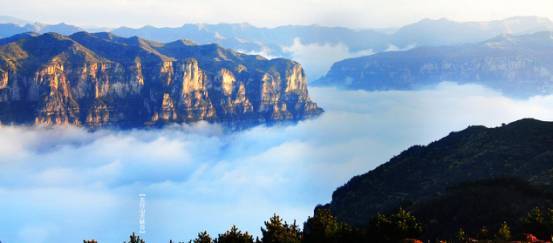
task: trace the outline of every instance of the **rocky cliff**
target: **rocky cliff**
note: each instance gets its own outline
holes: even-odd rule
[[[196,45],[188,41],[177,41],[164,44],[149,41],[135,37],[123,38],[107,33],[92,33],[81,32],[68,36],[51,33],[41,35],[31,34],[18,35],[1,41],[0,50],[0,119],[1,123],[30,124],[51,126],[68,124],[92,127],[112,126],[125,127],[156,126],[174,122],[193,122],[201,120],[233,124],[238,126],[289,120],[297,120],[318,115],[323,111],[309,98],[306,77],[300,64],[286,59],[269,60],[260,56],[246,55],[215,45]]]
[[[431,85],[444,81],[454,81],[460,83],[475,83],[490,87],[514,96],[528,96],[553,93],[553,62],[550,58],[553,54],[553,32],[540,32],[534,34],[517,36],[509,35],[504,35],[479,43],[450,46],[428,47],[420,47],[406,51],[388,52],[357,58],[348,59],[335,63],[325,77],[319,80],[316,84],[327,85],[335,85],[355,89],[380,90],[409,90]]]

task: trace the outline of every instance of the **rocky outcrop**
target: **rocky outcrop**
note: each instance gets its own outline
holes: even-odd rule
[[[174,122],[193,122],[203,120],[213,122],[221,122],[241,126],[262,123],[271,123],[283,120],[297,120],[318,115],[323,111],[308,96],[307,81],[301,65],[293,61],[282,59],[269,60],[259,56],[244,55],[215,45],[195,45],[189,42],[180,41],[164,44],[152,42],[137,38],[122,38],[106,33],[93,34],[82,32],[69,36],[53,34],[23,36],[0,46],[0,121],[4,124],[8,123],[44,125],[72,125],[94,127],[110,126],[127,127],[156,126]]]
[[[325,77],[315,83],[322,85],[331,85],[354,89],[381,90],[407,90],[430,86],[443,81],[452,81],[460,83],[476,83],[499,90],[509,95],[526,97],[536,95],[549,94],[553,92],[553,62],[550,58],[553,54],[553,32],[541,32],[536,34],[518,36],[504,35],[479,43],[454,46],[422,47],[410,50],[375,54],[370,56],[348,59],[335,63]]]
[[[0,70],[0,89],[5,89],[8,85],[8,73],[2,70]]]

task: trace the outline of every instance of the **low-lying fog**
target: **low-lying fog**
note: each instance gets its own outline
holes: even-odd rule
[[[123,242],[131,232],[139,230],[138,218],[139,194],[146,193],[146,240],[150,242],[187,241],[195,236],[197,232],[207,230],[213,235],[223,232],[233,224],[256,235],[266,219],[276,212],[289,221],[296,219],[301,224],[317,204],[328,202],[334,189],[353,176],[370,170],[412,145],[425,144],[473,124],[496,126],[526,117],[553,121],[553,96],[543,96],[520,100],[512,99],[480,86],[443,83],[429,90],[376,92],[338,90],[333,88],[311,88],[311,97],[327,110],[321,117],[287,126],[266,127],[261,126],[231,134],[219,126],[202,123],[190,126],[174,126],[159,130],[144,130],[122,131],[105,130],[90,132],[75,128],[45,129],[9,126],[0,128],[0,233],[2,242],[76,242],[94,238],[102,242]]]

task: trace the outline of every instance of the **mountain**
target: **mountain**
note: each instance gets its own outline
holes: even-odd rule
[[[181,40],[163,44],[135,37],[125,38],[108,33],[95,33],[79,32],[69,36],[52,33],[39,35],[33,34],[19,35],[0,41],[0,78],[0,121],[4,123],[50,125],[70,124],[91,127],[111,126],[122,127],[140,127],[205,120],[239,126],[262,123],[270,123],[286,120],[293,121],[318,115],[323,111],[308,96],[307,81],[300,63],[284,59],[269,59],[259,56],[247,55],[223,48],[215,44],[197,45],[189,41]]]
[[[11,22],[9,17],[0,18],[0,38],[6,38],[14,35],[26,33],[31,32],[42,33],[55,32],[61,34],[67,35],[82,31],[82,29],[75,26],[62,23],[51,25],[44,24],[38,23],[31,24],[26,22],[12,20]]]
[[[294,44],[294,39],[299,39],[304,44],[343,44],[352,52],[371,50],[378,52],[385,51],[392,46],[403,48],[410,46],[424,46],[447,45],[484,41],[500,34],[527,34],[544,31],[553,31],[553,22],[546,18],[530,16],[520,16],[499,20],[475,22],[459,22],[446,19],[427,19],[392,30],[384,29],[355,29],[343,27],[334,27],[314,25],[287,25],[270,28],[258,27],[246,23],[196,24],[185,24],[179,27],[157,27],[148,25],[138,28],[121,27],[111,30],[113,34],[124,37],[138,36],[143,38],[160,42],[169,42],[185,38],[201,44],[216,43],[226,47],[249,52],[266,52],[272,56],[285,56],[291,54],[285,49]],[[53,25],[39,24],[41,23],[32,24],[28,21],[6,16],[0,16],[0,23],[11,24],[21,27],[20,32],[7,35],[2,34],[3,29],[9,26],[0,27],[0,37],[5,37],[20,33],[32,31],[41,33],[56,32],[63,34],[71,34],[82,30],[84,28],[63,24]]]
[[[418,46],[426,46],[449,45],[484,41],[500,34],[525,34],[543,31],[553,31],[553,24],[548,18],[530,17],[514,17],[502,20],[479,22],[460,22],[443,19],[427,19],[395,29],[359,29],[313,25],[289,25],[267,28],[254,26],[246,23],[196,24],[189,23],[176,27],[157,27],[148,25],[138,28],[122,27],[110,30],[113,34],[124,37],[131,37],[135,36],[164,43],[182,39],[188,39],[200,44],[208,44],[215,43],[227,48],[231,48],[249,54],[259,54],[270,57],[281,57],[299,60],[304,66],[308,75],[313,78],[318,78],[324,75],[333,63],[343,59],[393,50],[403,50]],[[104,31],[108,28],[97,27],[91,28],[78,27],[61,24],[52,26],[41,24],[33,24],[21,25],[28,22],[14,19],[11,25],[0,25],[0,38],[26,32],[36,32],[40,33],[55,32],[68,35],[85,29],[90,32]]]
[[[410,45],[421,46],[429,46],[452,45],[467,43],[480,42],[502,34],[520,35],[546,31],[553,31],[553,22],[547,18],[531,16],[521,16],[517,17],[513,17],[501,20],[474,22],[458,22],[446,19],[424,19],[416,23],[404,26],[393,34],[393,43],[398,46],[406,46]]]
[[[69,35],[78,32],[83,31],[83,29],[79,27],[71,25],[65,24],[66,23],[52,24],[51,25],[45,24],[36,23],[34,24],[29,26],[29,28],[33,28],[32,30],[33,32],[44,33],[54,32],[60,34],[65,35]]]
[[[553,89],[553,62],[550,58],[553,54],[553,32],[539,32],[534,34],[513,36],[505,34],[480,43],[449,46],[429,47],[420,47],[405,51],[379,53],[374,55],[343,60],[334,64],[329,72],[321,79],[316,82],[322,85],[335,85],[353,89],[382,90],[398,89],[402,91],[435,84],[442,81],[455,81],[461,83],[478,83],[504,92],[516,96],[526,96],[551,93]]]
[[[425,19],[413,24],[407,25],[394,32],[389,32],[370,29],[357,30],[341,27],[329,27],[313,25],[309,26],[291,25],[272,28],[261,28],[246,24],[186,24],[180,27],[172,28],[158,28],[147,26],[138,29],[124,28],[113,29],[113,33],[123,36],[139,36],[163,42],[181,38],[189,38],[200,43],[209,42],[215,42],[233,48],[242,48],[249,51],[262,51],[262,48],[268,48],[273,55],[286,55],[286,50],[282,47],[287,47],[293,44],[294,39],[298,38],[305,44],[336,44],[341,43],[345,45],[352,51],[361,51],[370,49],[379,52],[384,51],[392,46],[405,47],[415,45],[419,46],[448,45],[482,41],[501,34],[528,34],[543,31],[553,31],[553,22],[546,18],[534,17],[514,17],[506,19],[482,22],[458,22],[445,19]]]
[[[290,25],[271,28],[256,27],[249,24],[186,24],[180,27],[170,28],[158,28],[151,26],[147,26],[135,29],[124,27],[112,30],[112,33],[122,36],[138,36],[162,42],[166,42],[184,38],[190,39],[199,43],[217,43],[232,48],[242,50],[249,52],[266,52],[272,56],[286,56],[291,54],[285,49],[293,45],[295,39],[299,39],[303,44],[336,44],[341,43],[347,45],[351,51],[359,51],[369,49],[377,49],[382,50],[388,47],[388,36],[378,31],[370,30],[355,30],[343,27],[330,27],[314,25],[305,26],[301,25]]]
[[[379,212],[384,213],[403,207],[410,210],[432,230],[425,234],[450,235],[461,227],[475,230],[490,223],[501,223],[506,220],[515,227],[520,226],[520,217],[524,216],[533,207],[551,207],[553,203],[553,163],[553,122],[547,122],[531,119],[523,119],[500,127],[488,128],[481,126],[472,126],[459,132],[452,132],[447,136],[426,146],[413,146],[371,171],[353,178],[333,193],[331,202],[323,207],[329,208],[338,219],[356,226],[364,225]]]

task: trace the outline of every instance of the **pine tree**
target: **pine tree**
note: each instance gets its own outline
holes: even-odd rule
[[[544,215],[543,215],[541,210],[539,207],[535,207],[529,212],[528,213],[526,217],[522,219],[522,223],[525,231],[527,231],[524,233],[530,233],[537,236],[542,239],[545,237],[548,237],[548,232],[546,224]]]
[[[465,231],[464,232],[463,228],[459,228],[459,229],[456,234],[456,237],[455,237],[458,242],[465,242],[467,239]]]
[[[418,222],[416,218],[407,211],[401,208],[395,213],[390,215],[378,214],[371,220],[367,229],[367,233],[370,240],[378,242],[394,242],[403,240],[409,238],[416,238],[420,236],[422,232],[422,225]]]
[[[139,235],[137,235],[133,232],[131,236],[130,234],[130,241],[127,243],[144,243],[146,242],[142,239],[141,239]]]
[[[477,237],[478,237],[479,240],[488,240],[490,239],[490,235],[488,230],[486,226],[483,226],[480,230]]]
[[[315,212],[313,217],[309,217],[304,226],[304,242],[310,243],[329,242],[338,242],[338,236],[342,226],[331,213],[330,210],[322,208],[316,208]]]
[[[215,242],[218,243],[253,243],[253,237],[247,232],[242,232],[234,225],[233,225],[230,230],[229,230],[223,234],[219,234],[219,235]]]
[[[268,222],[265,222],[265,228],[261,227],[262,235],[262,243],[297,243],[301,242],[301,232],[295,221],[292,225],[289,225],[278,216],[279,215],[274,214],[274,216],[270,218]]]
[[[503,222],[498,231],[496,234],[496,239],[500,241],[509,241],[511,238],[511,233],[510,228],[506,222]]]
[[[210,236],[207,231],[199,232],[197,238],[190,242],[197,243],[211,243],[213,242]]]

